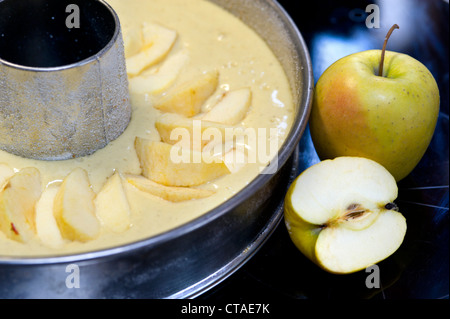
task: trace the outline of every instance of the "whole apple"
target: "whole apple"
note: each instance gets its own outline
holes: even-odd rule
[[[381,50],[370,50],[353,54],[338,60],[325,71],[317,82],[310,121],[311,135],[318,154],[322,160],[335,158],[341,156],[358,156],[372,159],[387,168],[397,181],[403,179],[417,166],[427,149],[434,133],[439,113],[440,99],[438,86],[432,74],[422,63],[405,54]],[[384,61],[384,68],[380,68],[380,61]],[[382,69],[382,76],[377,72]]]

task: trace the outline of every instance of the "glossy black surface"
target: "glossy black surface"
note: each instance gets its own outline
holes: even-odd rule
[[[58,67],[78,62],[90,57],[104,48],[113,37],[116,27],[114,17],[106,6],[97,1],[85,0],[2,0],[0,4],[0,58],[11,63],[33,67]],[[79,11],[79,25],[84,27],[68,27],[67,22],[74,22],[70,18],[71,13],[75,13],[74,9],[67,9],[69,5],[76,5]]]
[[[441,111],[435,135],[425,156],[413,172],[399,184],[399,195],[397,203],[408,222],[408,230],[403,244],[395,254],[379,264],[381,283],[381,288],[370,289],[364,284],[369,274],[363,271],[349,275],[332,275],[320,269],[304,257],[291,242],[283,222],[261,250],[237,272],[221,284],[197,299],[215,301],[222,300],[327,299],[448,299],[449,295],[449,60],[448,42],[449,36],[449,6],[446,0],[347,1],[322,1],[308,2],[308,7],[298,6],[298,1],[280,0],[280,4],[284,6],[297,24],[309,47],[316,81],[331,63],[348,54],[369,49],[380,49],[388,29],[396,22],[401,28],[394,33],[387,49],[409,54],[426,65],[434,75],[439,85],[441,97]],[[299,173],[311,165],[319,161],[307,129],[300,144],[300,162]],[[368,15],[365,11],[367,4],[376,3],[380,7],[381,27],[377,29],[367,29],[365,22]]]

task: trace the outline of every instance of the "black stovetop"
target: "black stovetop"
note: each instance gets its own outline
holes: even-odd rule
[[[391,38],[387,49],[409,54],[426,65],[437,79],[441,95],[441,112],[436,132],[429,149],[417,168],[404,180],[399,183],[399,196],[397,203],[408,221],[408,231],[404,242],[399,250],[389,258],[378,264],[381,277],[381,288],[367,289],[365,282],[368,274],[363,271],[349,275],[332,275],[316,267],[298,251],[290,240],[283,221],[265,244],[245,265],[219,285],[196,299],[205,301],[246,300],[348,299],[448,299],[449,295],[449,93],[449,1],[437,0],[368,1],[360,0],[336,1],[332,0],[308,2],[306,7],[298,5],[299,1],[281,0],[279,2],[293,18],[307,43],[310,52],[316,81],[331,63],[348,54],[369,49],[381,49],[386,32],[395,22],[401,26]],[[300,162],[299,173],[318,161],[307,129],[300,143]],[[368,29],[366,25],[366,7],[372,3],[380,5],[380,29]]]

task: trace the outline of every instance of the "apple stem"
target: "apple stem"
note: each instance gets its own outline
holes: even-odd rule
[[[383,47],[382,52],[380,64],[379,69],[379,76],[383,76],[383,72],[385,56],[386,47],[389,39],[391,35],[395,29],[399,29],[399,26],[396,24],[394,24],[389,31],[386,36]]]

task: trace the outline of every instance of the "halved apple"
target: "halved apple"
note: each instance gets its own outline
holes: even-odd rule
[[[74,241],[78,241],[85,242],[90,240],[96,238],[100,231],[100,225],[99,221],[95,215],[95,208],[94,203],[95,193],[91,187],[89,177],[86,171],[81,168],[76,168],[65,177],[55,197],[53,209],[54,215],[63,238]]]
[[[169,92],[159,101],[155,104],[155,108],[163,112],[175,113],[190,117],[194,116],[200,113],[202,105],[210,98],[217,88],[219,80],[219,71],[211,71],[209,72],[203,73],[190,81],[182,84]]]
[[[0,193],[0,230],[9,238],[21,242],[27,242],[35,236],[35,207],[36,203],[40,197],[42,192],[41,178],[39,170],[31,168],[24,168],[19,171],[6,180]]]
[[[43,244],[49,247],[54,248],[59,248],[64,246],[65,242],[62,236],[53,213],[54,200],[59,189],[60,184],[51,184],[44,189],[40,198],[36,204],[36,234]]]
[[[142,174],[154,182],[168,186],[179,186],[184,187],[200,185],[229,173],[231,173],[221,158],[211,158],[208,154],[193,150],[186,149],[161,142],[156,142],[143,138],[137,137],[135,143],[136,151],[142,167]]]
[[[154,65],[160,62],[165,58],[172,48],[177,38],[177,32],[155,23],[145,23],[142,30],[143,44],[143,48],[137,53],[126,59],[126,65],[128,76],[135,76],[141,73],[145,69]]]
[[[232,91],[226,92],[222,99],[208,112],[202,117],[202,120],[221,123],[224,124],[233,125],[237,124],[244,119],[250,107],[252,99],[252,91],[248,88],[243,88]]]
[[[98,193],[94,201],[95,203],[95,209],[96,215],[102,223],[104,225],[111,230],[118,233],[125,231],[131,227],[131,211],[127,196],[122,183],[122,178],[119,172],[115,172],[112,176],[108,178],[106,182]]]
[[[189,59],[187,51],[183,50],[172,55],[167,58],[160,67],[155,68],[155,70],[144,71],[143,73],[136,77],[130,78],[129,83],[130,91],[134,93],[143,94],[149,94],[153,95],[161,92],[175,82],[181,71]]]
[[[186,187],[178,187],[168,186],[162,185],[142,176],[138,175],[125,175],[125,180],[130,184],[140,190],[161,198],[168,201],[173,202],[180,202],[197,199],[205,198],[213,195],[215,192],[211,190],[200,189],[196,188]]]
[[[394,253],[402,244],[406,231],[406,221],[402,214],[397,211],[393,202],[397,198],[398,190],[394,177],[381,165],[371,160],[358,157],[342,157],[332,160],[327,160],[313,166],[302,173],[294,182],[287,193],[285,201],[285,222],[291,238],[293,242],[303,254],[324,269],[332,273],[343,274],[355,272],[364,269],[385,259]]]

